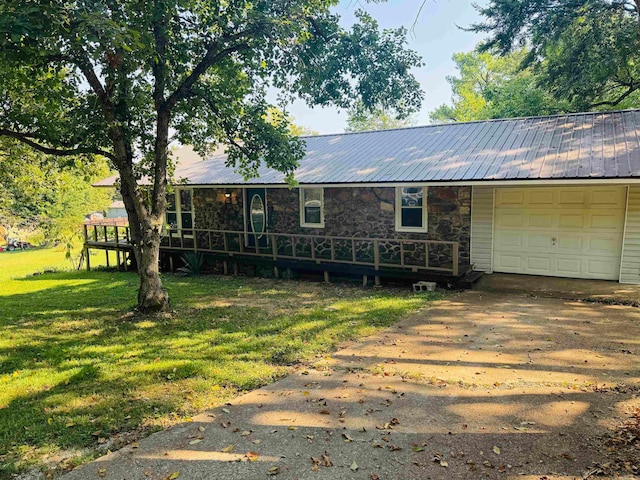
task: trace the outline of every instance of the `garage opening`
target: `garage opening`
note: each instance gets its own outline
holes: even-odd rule
[[[495,189],[494,212],[494,239],[493,268],[494,272],[516,273],[576,278],[618,280],[619,276],[626,206],[626,187],[593,186],[589,187],[569,187],[499,188]]]

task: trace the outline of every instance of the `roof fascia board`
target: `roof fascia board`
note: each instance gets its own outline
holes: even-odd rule
[[[339,188],[340,187],[376,187],[447,186],[540,186],[589,185],[603,184],[606,185],[619,185],[640,184],[640,178],[591,178],[589,179],[564,179],[542,180],[525,180],[463,181],[425,182],[379,182],[331,183],[300,183],[294,188],[307,186],[312,187]],[[174,185],[177,187],[184,186],[202,188],[289,188],[288,184],[259,184],[184,184]]]

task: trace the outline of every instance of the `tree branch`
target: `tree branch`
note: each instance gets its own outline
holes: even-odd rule
[[[0,129],[0,136],[5,136],[13,138],[45,154],[59,156],[69,156],[85,154],[95,154],[100,155],[115,161],[116,157],[111,153],[97,148],[89,147],[80,147],[68,149],[59,149],[45,146],[38,143],[33,139],[29,135],[5,129]]]
[[[154,180],[151,210],[157,215],[165,210],[166,204],[167,165],[168,147],[168,132],[170,121],[170,111],[163,108],[166,84],[166,59],[167,33],[165,25],[166,20],[161,4],[156,0],[154,4],[152,27],[155,45],[156,56],[153,60],[152,68],[154,79],[154,87],[153,96],[156,113],[156,135],[154,147],[155,162],[154,167]]]
[[[179,100],[187,97],[193,86],[206,71],[210,67],[219,60],[235,52],[248,48],[247,43],[239,43],[224,49],[218,50],[223,45],[247,37],[256,32],[258,30],[250,29],[239,33],[222,37],[211,45],[202,60],[196,66],[190,75],[186,77],[172,94],[167,99],[163,106],[166,110],[171,110]]]
[[[633,84],[627,85],[628,89],[626,92],[621,95],[616,99],[611,101],[603,101],[595,103],[589,105],[589,108],[595,108],[601,106],[615,106],[621,103],[625,99],[633,93],[638,90],[640,90],[640,82]]]

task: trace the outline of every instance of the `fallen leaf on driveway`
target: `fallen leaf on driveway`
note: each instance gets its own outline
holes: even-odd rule
[[[247,454],[245,455],[248,460],[248,461],[253,462],[257,461],[259,458],[259,454],[256,452],[247,452]]]
[[[276,475],[280,473],[280,470],[278,466],[273,466],[271,467],[270,467],[267,473],[269,474],[267,475]]]
[[[230,453],[234,451],[235,445],[233,444],[230,445],[222,449],[221,452],[226,453]]]
[[[359,467],[355,461],[350,465],[350,469],[355,472],[356,471],[357,471]]]
[[[325,467],[329,467],[333,466],[333,464],[328,455],[326,451],[321,455],[321,456],[323,464]]]
[[[497,446],[494,446],[492,450],[493,450],[494,453],[499,455],[501,453],[501,449]]]

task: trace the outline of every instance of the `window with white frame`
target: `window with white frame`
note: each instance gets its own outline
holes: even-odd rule
[[[302,227],[324,228],[324,192],[323,188],[300,188],[300,222]]]
[[[398,187],[396,190],[396,230],[410,232],[426,232],[428,227],[427,218],[427,187]]]
[[[193,189],[175,189],[175,192],[167,195],[166,222],[168,226],[171,230],[182,230],[183,235],[188,236],[194,235],[192,229],[194,225]]]

